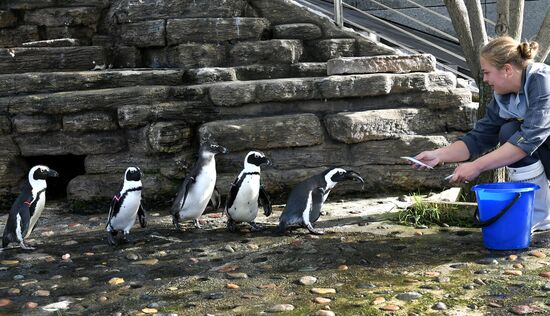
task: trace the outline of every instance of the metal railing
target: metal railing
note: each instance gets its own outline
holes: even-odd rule
[[[395,45],[404,52],[409,53],[419,53],[418,51],[402,44],[397,40],[374,31],[364,26],[354,22],[344,17],[344,8],[352,10],[371,19],[375,20],[379,23],[402,34],[421,42],[426,45],[430,46],[463,62],[466,63],[465,59],[462,55],[438,45],[432,42],[383,19],[358,8],[343,2],[342,0],[319,0],[321,1],[334,3],[334,11],[332,12],[315,4],[310,0],[297,0],[300,2],[305,3],[309,6],[328,15],[332,15],[336,24],[343,28],[344,22],[354,28],[374,34],[380,38]],[[369,0],[369,1],[420,25],[437,34],[446,40],[459,44],[459,40],[455,37],[390,7],[383,4],[376,0]],[[470,80],[474,79],[452,67],[438,61],[437,65],[441,68],[451,72],[458,76]],[[450,21],[450,18],[435,11],[425,7],[411,0],[404,0],[423,10],[440,18]],[[485,19],[487,23],[494,25],[495,23],[489,19]]]

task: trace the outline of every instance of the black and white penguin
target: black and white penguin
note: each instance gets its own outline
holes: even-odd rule
[[[326,170],[320,174],[313,176],[300,183],[293,188],[288,198],[287,203],[279,219],[279,226],[274,233],[280,234],[284,233],[289,226],[301,226],[307,228],[312,234],[323,234],[323,232],[313,228],[312,224],[316,222],[320,215],[321,208],[328,196],[332,188],[338,183],[343,181],[352,180],[358,181],[364,184],[364,181],[359,174],[353,171],[335,167]]]
[[[119,232],[123,233],[122,241],[128,242],[128,235],[138,216],[141,228],[146,227],[146,214],[141,201],[142,184],[141,179],[142,175],[141,170],[137,167],[128,167],[125,172],[123,182],[118,192],[113,198],[110,206],[108,220],[106,226],[107,236],[107,240],[110,245],[118,244],[114,238]]]
[[[261,231],[263,228],[254,222],[257,215],[259,205],[263,207],[265,216],[269,216],[272,210],[269,196],[261,184],[260,179],[260,165],[265,164],[269,165],[271,162],[262,152],[256,151],[251,151],[246,156],[244,162],[244,168],[232,184],[226,202],[225,212],[228,218],[227,225],[228,230],[232,232],[236,231],[236,222],[248,222],[251,226],[253,231]]]
[[[217,178],[215,158],[215,154],[224,154],[228,152],[225,147],[215,144],[209,141],[205,141],[200,146],[198,159],[184,179],[171,209],[171,213],[173,217],[173,223],[176,228],[180,230],[179,223],[182,220],[192,220],[197,228],[201,228],[198,219],[203,213],[211,199],[216,196],[215,191],[216,178]]]
[[[47,187],[46,179],[49,177],[57,177],[60,175],[54,170],[42,165],[38,165],[31,168],[28,174],[28,178],[23,185],[22,190],[12,207],[9,213],[7,222],[3,233],[2,248],[6,248],[10,242],[18,241],[22,249],[35,249],[25,244],[24,239],[29,237],[34,228],[45,206],[46,198],[45,192]]]

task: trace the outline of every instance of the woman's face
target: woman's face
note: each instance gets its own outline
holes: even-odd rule
[[[510,71],[511,65],[507,64],[503,67],[499,69],[492,65],[486,60],[481,56],[480,61],[481,68],[483,75],[483,81],[487,83],[492,88],[495,93],[500,94],[505,94],[509,93],[514,92],[511,86],[510,78],[511,76]]]

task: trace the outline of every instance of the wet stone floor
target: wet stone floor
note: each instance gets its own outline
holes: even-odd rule
[[[396,210],[396,198],[327,202],[317,226],[325,231],[325,235],[313,236],[303,229],[296,229],[282,236],[275,236],[270,233],[276,225],[281,207],[269,218],[260,216],[258,221],[266,226],[266,231],[251,233],[245,224],[238,233],[231,233],[225,230],[225,218],[216,213],[202,215],[203,229],[196,229],[189,222],[181,232],[174,229],[167,209],[150,209],[147,228],[134,227],[130,235],[132,242],[114,247],[108,246],[104,229],[106,215],[75,215],[65,211],[62,204],[50,203],[29,241],[37,250],[25,251],[15,246],[0,253],[0,315],[316,315],[471,315],[550,314],[550,233],[541,233],[533,236],[531,248],[520,251],[488,251],[483,246],[480,230],[455,227],[432,227],[421,229],[400,225],[388,220],[388,213]],[[7,217],[6,213],[0,217],[0,227],[4,227]]]

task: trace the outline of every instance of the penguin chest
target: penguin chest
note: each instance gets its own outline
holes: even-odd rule
[[[118,213],[111,220],[111,224],[112,228],[116,230],[120,230],[129,231],[134,224],[140,204],[141,198],[141,191],[133,191],[127,193],[125,197],[120,206]]]
[[[30,219],[29,225],[26,233],[25,238],[29,237],[29,236],[41,215],[45,207],[45,200],[46,196],[45,195],[45,191],[41,191],[37,196],[34,200],[35,201],[31,204],[31,208],[34,208],[34,212]]]
[[[216,181],[216,172],[214,168],[205,168],[205,170],[196,177],[196,181],[191,187],[187,195],[185,203],[180,213],[180,219],[196,219],[200,217],[204,211],[213,193]]]
[[[258,202],[260,181],[259,176],[255,175],[251,176],[248,176],[242,183],[238,191],[232,206],[228,210],[229,214],[233,220],[241,222],[248,222],[252,221],[256,218],[258,210]]]

